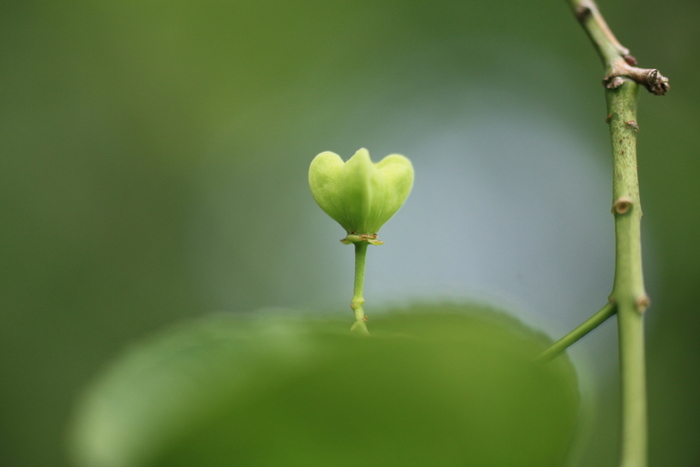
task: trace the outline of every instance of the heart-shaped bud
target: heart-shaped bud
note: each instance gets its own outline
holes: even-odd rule
[[[312,162],[309,171],[309,183],[312,194],[318,205],[347,231],[348,235],[342,242],[353,243],[364,241],[374,244],[382,244],[376,238],[380,227],[393,216],[404,203],[412,188],[414,176],[412,164],[406,157],[396,154],[389,155],[377,163],[372,163],[368,150],[363,148],[357,151],[346,163],[334,152],[324,152],[316,156]]]

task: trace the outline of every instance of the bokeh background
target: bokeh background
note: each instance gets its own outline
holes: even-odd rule
[[[10,466],[64,466],[66,426],[80,389],[129,343],[173,322],[219,310],[244,311],[267,307],[291,307],[347,313],[352,271],[352,251],[338,242],[344,233],[315,206],[306,186],[307,166],[315,154],[328,149],[347,157],[366,146],[376,160],[394,151],[411,157],[416,169],[416,186],[406,206],[381,232],[386,244],[370,251],[366,307],[415,301],[468,300],[494,303],[556,338],[604,305],[612,282],[613,254],[609,149],[599,60],[565,2],[504,0],[500,2],[346,1],[127,1],[0,2],[0,432],[0,464]],[[599,4],[617,35],[644,66],[657,67],[672,80],[666,97],[640,96],[639,167],[644,208],[645,269],[653,305],[647,313],[652,466],[692,466],[700,464],[700,338],[700,292],[698,112],[700,93],[697,86],[700,4],[690,1],[603,0]],[[581,375],[584,400],[578,466],[615,464],[618,408],[614,319],[571,350]]]

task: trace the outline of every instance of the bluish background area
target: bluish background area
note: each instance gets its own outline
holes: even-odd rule
[[[604,305],[614,277],[610,155],[600,61],[565,2],[361,1],[131,1],[3,2],[0,6],[0,227],[0,464],[11,466],[63,466],[66,424],[80,389],[127,344],[169,323],[219,310],[241,311],[280,306],[348,313],[352,272],[352,249],[337,242],[345,234],[313,204],[306,182],[308,164],[317,153],[330,149],[346,158],[366,146],[375,160],[394,152],[410,157],[416,168],[416,184],[407,204],[380,232],[385,245],[369,250],[366,293],[368,314],[382,305],[446,300],[492,302],[556,338]],[[700,365],[700,315],[696,299],[700,281],[698,150],[700,92],[697,87],[700,4],[688,1],[610,0],[599,3],[613,30],[644,67],[657,67],[672,80],[666,97],[640,96],[639,170],[644,210],[645,271],[653,306],[647,312],[652,465],[694,466],[700,461],[700,400],[696,368]],[[617,401],[615,320],[571,349],[582,376],[585,398],[579,465],[612,465],[616,457]]]

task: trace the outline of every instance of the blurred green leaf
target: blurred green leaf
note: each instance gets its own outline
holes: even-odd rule
[[[358,338],[347,333],[348,322],[295,312],[267,312],[247,315],[217,314],[167,330],[131,348],[88,389],[74,422],[73,451],[78,465],[94,467],[140,466],[317,465],[451,465],[467,462],[481,466],[561,466],[573,436],[578,400],[576,381],[570,362],[564,358],[543,366],[533,359],[549,342],[512,319],[487,309],[452,306],[420,307],[378,315],[372,322],[373,338]]]

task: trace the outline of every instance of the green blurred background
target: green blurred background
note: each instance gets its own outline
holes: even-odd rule
[[[504,305],[525,321],[557,337],[603,305],[611,286],[613,261],[608,140],[599,60],[565,2],[363,1],[133,1],[7,2],[0,3],[0,319],[0,464],[11,466],[63,466],[66,424],[79,390],[126,344],[169,323],[215,310],[243,311],[272,306],[346,310],[351,276],[351,253],[336,241],[344,234],[314,206],[306,185],[307,166],[315,154],[328,149],[347,157],[364,145],[376,159],[393,152],[405,153],[416,165],[416,186],[405,208],[381,232],[386,245],[370,254],[366,298],[377,303],[469,297]],[[653,304],[649,311],[648,343],[652,465],[694,466],[700,462],[700,376],[700,316],[696,302],[700,281],[698,147],[700,90],[691,87],[698,64],[700,4],[686,0],[668,0],[662,9],[650,0],[607,0],[599,4],[618,37],[645,66],[657,67],[672,80],[667,97],[640,96],[640,175],[645,214],[646,267]],[[580,465],[613,465],[616,457],[617,392],[614,323],[610,323],[573,350],[586,384]]]

